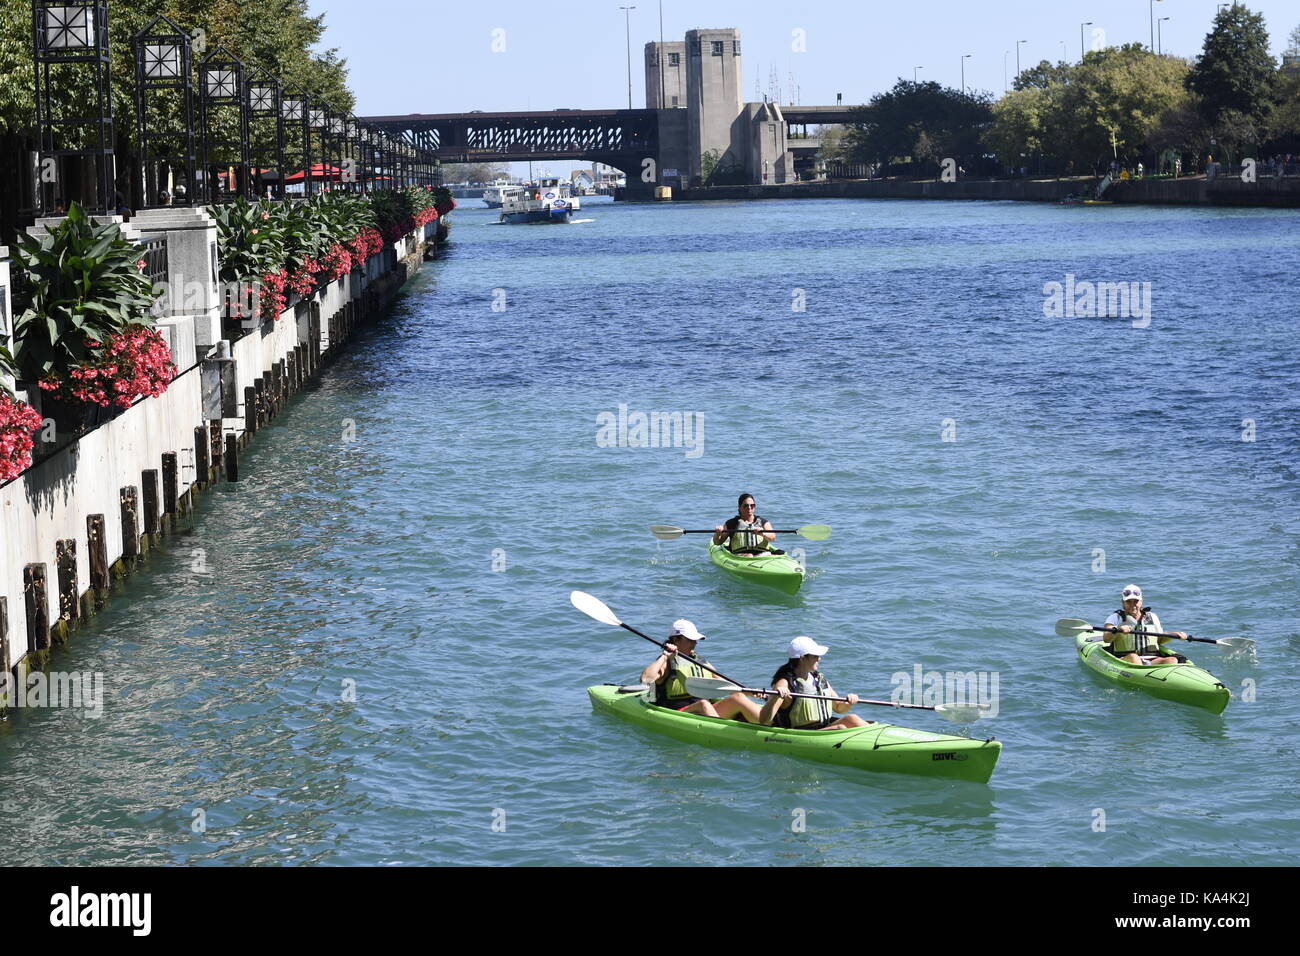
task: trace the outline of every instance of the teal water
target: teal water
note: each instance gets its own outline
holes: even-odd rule
[[[497,227],[488,211],[458,210],[452,249],[413,281],[392,312],[254,442],[237,483],[205,496],[199,516],[56,661],[57,668],[105,674],[104,716],[29,709],[0,727],[0,863],[660,864],[1289,864],[1300,836],[1297,790],[1300,399],[1295,298],[1300,220],[1292,213],[1250,210],[1087,208],[1005,203],[805,201],[657,206],[593,204],[569,227]],[[657,653],[647,642],[579,615],[567,602],[574,587],[599,595],[626,621],[661,638],[674,618],[691,617],[709,637],[708,656],[728,674],[762,684],[797,633],[831,645],[823,668],[839,691],[888,698],[897,672],[975,670],[998,678],[998,716],[967,729],[1005,743],[989,785],[856,773],[775,756],[701,750],[590,712],[587,685],[631,680]],[[1170,628],[1258,641],[1256,661],[1198,645],[1189,653],[1238,695],[1220,717],[1111,686],[1084,669],[1052,625],[1061,615],[1100,620],[1134,581]],[[743,490],[780,526],[828,522],[835,536],[804,547],[810,578],[797,599],[753,591],[719,576],[698,538],[657,543],[647,525],[709,526],[728,517]],[[1152,320],[1044,317],[1044,285],[1070,273],[1083,280],[1151,282]],[[685,447],[600,447],[598,417],[619,407],[704,416],[702,454]],[[937,716],[911,713],[904,725],[951,732]]]

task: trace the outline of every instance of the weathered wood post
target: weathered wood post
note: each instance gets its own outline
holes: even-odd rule
[[[225,465],[227,480],[232,482],[239,481],[238,462],[238,444],[236,436],[232,434],[226,437],[225,460]]]
[[[196,475],[196,482],[202,486],[206,486],[211,478],[208,454],[209,450],[209,440],[208,429],[201,425],[194,428],[194,444]]]
[[[176,452],[167,452],[162,454],[163,502],[163,512],[166,530],[174,529],[178,508],[178,479],[177,456]]]
[[[74,621],[80,618],[77,568],[76,545],[75,539],[58,539],[56,543],[56,566],[58,582],[60,618],[69,621]]]
[[[151,545],[159,532],[159,474],[157,469],[150,469],[142,472],[142,497],[144,534],[148,537]]]
[[[120,489],[120,508],[122,531],[122,551],[124,559],[133,562],[139,555],[140,536],[138,518],[138,489],[134,486],[125,486]]]
[[[29,648],[36,651],[47,651],[50,646],[50,640],[46,586],[46,567],[44,563],[34,563],[24,566],[24,595]]]
[[[253,386],[246,386],[244,390],[245,434],[252,435],[257,431],[259,423],[257,389]]]
[[[88,555],[90,578],[90,586],[96,605],[102,605],[111,585],[108,563],[105,516],[101,514],[87,516]]]

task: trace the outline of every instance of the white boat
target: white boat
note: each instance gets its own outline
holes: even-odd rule
[[[500,221],[507,223],[534,223],[567,222],[575,211],[580,208],[580,201],[573,193],[570,184],[557,178],[542,178],[537,183],[524,187],[519,195],[509,197],[503,202]]]
[[[501,208],[508,197],[522,192],[523,186],[512,184],[495,184],[484,189],[482,198],[489,208]]]

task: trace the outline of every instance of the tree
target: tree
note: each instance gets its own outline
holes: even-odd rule
[[[1284,53],[1289,56],[1300,56],[1300,24],[1290,34],[1288,40],[1288,46]]]
[[[1215,127],[1229,110],[1256,122],[1266,115],[1271,105],[1277,65],[1268,51],[1269,38],[1262,15],[1253,13],[1238,2],[1219,11],[1215,18],[1213,30],[1206,36],[1202,53],[1186,78],[1186,88],[1200,97],[1200,111],[1207,124]]]
[[[489,183],[497,179],[507,178],[509,174],[509,168],[506,164],[498,163],[468,163],[464,164],[445,164],[442,167],[444,182]]]
[[[1038,64],[1023,71],[1014,78],[1013,85],[1014,90],[1022,90],[1034,88],[1045,88],[1070,82],[1073,66],[1062,61],[1054,65],[1045,59]]]
[[[982,137],[992,118],[992,96],[987,93],[964,92],[930,81],[922,83],[899,80],[891,90],[875,95],[868,105],[858,111],[861,118],[853,124],[846,138],[849,155],[854,161],[885,164],[908,159],[933,160],[945,157],[969,160],[982,154]]]

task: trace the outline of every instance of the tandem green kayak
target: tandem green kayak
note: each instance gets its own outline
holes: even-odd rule
[[[1211,674],[1189,662],[1155,666],[1132,665],[1105,650],[1101,633],[1094,631],[1081,634],[1076,638],[1076,647],[1081,661],[1091,669],[1114,683],[1143,690],[1157,697],[1205,709],[1217,714],[1222,713],[1231,696],[1226,686]],[[1172,656],[1175,652],[1162,645],[1163,650]]]
[[[679,712],[654,705],[641,685],[631,688],[604,685],[587,688],[594,710],[608,712],[626,720],[685,742],[707,746],[761,751],[870,771],[959,779],[987,783],[993,771],[1002,748],[997,740],[982,740],[925,732],[877,722],[864,727],[829,731],[790,730]]]
[[[728,550],[725,546],[710,544],[709,552],[712,562],[733,577],[745,581],[774,588],[791,595],[798,593],[804,579],[804,569],[796,560],[785,554],[737,555]]]

